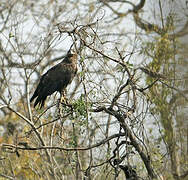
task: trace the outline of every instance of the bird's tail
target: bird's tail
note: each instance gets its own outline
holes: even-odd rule
[[[35,101],[34,106],[35,108],[38,104],[39,105],[39,109],[40,109],[44,106],[46,98],[47,98],[47,96],[43,97],[38,96],[36,100]]]
[[[33,95],[30,99],[30,102],[32,102],[36,97],[34,93]]]
[[[34,107],[36,107],[37,105],[39,105],[40,110],[44,106],[45,100],[46,100],[47,96],[40,96],[34,93],[33,96],[31,97],[30,102],[32,102],[36,98],[35,102],[34,102]],[[37,97],[37,98],[36,97]]]

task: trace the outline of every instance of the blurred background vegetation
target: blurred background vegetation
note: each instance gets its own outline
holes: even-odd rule
[[[1,0],[0,7],[0,142],[1,146],[0,157],[0,179],[38,180],[55,179],[59,180],[80,179],[88,180],[135,179],[159,179],[163,180],[180,179],[187,179],[188,175],[187,162],[188,158],[188,126],[187,122],[188,112],[188,60],[188,3],[184,0],[158,0],[154,1],[136,0],[132,1],[116,0],[47,0],[43,1],[29,0]],[[29,100],[42,74],[63,59],[66,53],[73,42],[76,44],[78,56],[78,73],[74,81],[67,89],[68,105],[64,104],[61,108],[57,105],[59,97],[57,93],[49,97],[44,109],[34,109]]]

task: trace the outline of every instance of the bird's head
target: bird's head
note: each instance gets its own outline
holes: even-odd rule
[[[76,51],[75,47],[76,48],[76,46],[74,44],[74,42],[70,47],[68,53],[66,54],[77,54]]]
[[[73,47],[73,44],[72,44],[68,52],[67,51],[66,60],[67,61],[70,63],[77,63],[77,53]]]

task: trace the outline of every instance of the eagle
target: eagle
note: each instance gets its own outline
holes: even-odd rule
[[[57,91],[58,92],[62,95],[64,92],[68,84],[70,84],[75,76],[77,72],[77,55],[76,53],[71,51],[71,47],[70,49],[63,60],[61,62],[50,69],[44,74],[41,77],[38,85],[33,95],[30,100],[31,103],[36,97],[35,103],[34,101],[34,106],[35,108],[38,104],[40,109],[44,106],[44,105],[46,98],[52,94]]]

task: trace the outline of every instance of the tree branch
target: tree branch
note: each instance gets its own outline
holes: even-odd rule
[[[151,162],[150,157],[143,152],[144,147],[143,147],[137,142],[136,138],[129,127],[126,123],[125,121],[125,117],[120,114],[116,111],[115,110],[103,107],[101,107],[97,109],[96,108],[95,112],[99,112],[103,110],[104,111],[107,113],[112,115],[120,122],[121,126],[124,130],[124,131],[129,138],[131,142],[131,143],[136,150],[139,154],[141,158],[144,163],[147,170],[148,174],[152,179],[155,178],[156,178],[156,176],[153,169],[151,165]]]
[[[34,147],[30,147],[28,144],[23,147],[24,146],[20,146],[9,144],[5,144],[5,143],[1,145],[2,147],[2,148],[6,149],[6,148],[10,150],[11,148],[13,153],[14,152],[17,150],[34,150],[32,151],[41,150],[48,150],[46,149],[55,150],[72,151],[84,151],[92,149],[100,146],[103,145],[113,139],[119,137],[125,136],[125,133],[118,133],[120,134],[115,134],[101,141],[100,142],[93,145],[87,146],[89,147],[75,148],[67,148],[56,146],[48,146]],[[24,144],[23,142],[19,145],[23,145]]]

